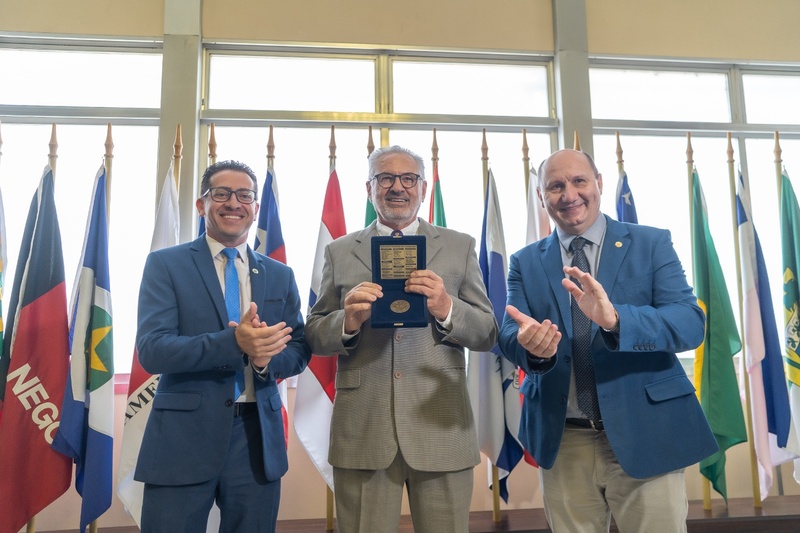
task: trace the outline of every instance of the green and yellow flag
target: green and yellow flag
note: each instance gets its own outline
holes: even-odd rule
[[[781,221],[784,295],[783,299],[784,309],[785,339],[785,369],[789,384],[790,407],[793,413],[800,412],[800,286],[798,279],[798,269],[800,269],[800,248],[797,243],[800,238],[800,208],[791,183],[784,169],[782,176],[780,213]],[[797,431],[797,427],[792,427],[792,431]]]
[[[696,170],[693,174],[692,195],[692,217],[694,284],[698,302],[706,314],[706,325],[704,342],[696,350],[694,370],[695,385],[700,402],[720,448],[718,452],[700,462],[700,471],[712,484],[715,490],[727,500],[725,469],[725,450],[747,440],[746,430],[736,374],[732,357],[741,350],[741,343],[720,263],[709,228],[705,200]]]

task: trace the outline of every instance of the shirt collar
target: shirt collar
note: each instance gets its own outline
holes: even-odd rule
[[[606,217],[601,213],[596,220],[585,232],[580,235],[590,243],[597,245],[601,244],[607,225]],[[558,238],[562,246],[568,251],[572,240],[579,235],[569,234],[563,231],[560,227],[556,226],[556,230]]]
[[[211,237],[206,233],[205,237],[211,253],[212,257],[217,257],[221,252],[226,247],[218,241]],[[247,256],[247,248],[248,246],[246,242],[244,242],[239,245],[235,247],[237,249],[239,256],[243,261]]]
[[[405,235],[416,235],[420,224],[419,218],[415,218],[413,222],[407,226],[401,229],[402,233]],[[376,228],[378,235],[383,236],[387,236],[391,235],[394,230],[383,224],[380,221],[376,221]]]

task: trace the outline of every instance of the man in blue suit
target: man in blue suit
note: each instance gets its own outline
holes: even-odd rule
[[[254,252],[245,242],[258,210],[256,174],[245,164],[225,160],[209,167],[203,175],[197,209],[206,221],[206,234],[193,242],[153,252],[147,259],[140,288],[137,345],[141,365],[150,373],[161,375],[139,455],[134,479],[145,483],[142,516],[142,532],[204,532],[213,502],[220,506],[220,532],[274,532],[280,497],[280,479],[288,467],[280,397],[276,381],[300,373],[307,365],[311,354],[304,340],[299,296],[291,268]]]
[[[703,341],[705,321],[666,230],[617,222],[600,213],[602,178],[589,154],[573,150],[559,150],[544,161],[539,170],[538,196],[558,228],[550,235],[511,256],[508,281],[508,303],[500,334],[500,346],[506,356],[528,373],[521,390],[524,397],[520,441],[539,463],[546,517],[554,533],[607,532],[612,514],[620,531],[685,532],[688,507],[683,469],[714,453],[718,447],[676,353],[695,348]]]

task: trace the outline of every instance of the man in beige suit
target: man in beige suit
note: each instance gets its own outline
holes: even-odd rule
[[[475,425],[466,387],[464,348],[486,352],[495,344],[498,327],[485,291],[475,251],[475,240],[468,235],[432,226],[416,216],[426,193],[423,159],[405,148],[394,146],[375,150],[370,157],[367,190],[379,219],[363,230],[339,238],[326,248],[320,295],[306,323],[306,339],[315,354],[339,356],[329,455],[334,474],[338,529],[344,533],[397,532],[404,484],[407,488],[414,528],[417,533],[467,532],[474,466],[480,462]],[[371,282],[371,237],[396,232],[426,236],[427,269],[412,272],[404,290],[427,297],[428,325],[416,328],[371,328],[372,303],[384,296],[380,285]]]

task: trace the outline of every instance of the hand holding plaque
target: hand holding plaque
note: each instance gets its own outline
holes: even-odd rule
[[[428,318],[426,297],[421,294],[405,292],[405,285],[412,272],[426,268],[426,241],[424,236],[413,235],[409,236],[380,236],[372,238],[372,281],[383,288],[383,297],[374,301],[371,317],[372,328],[423,327],[428,324]]]

